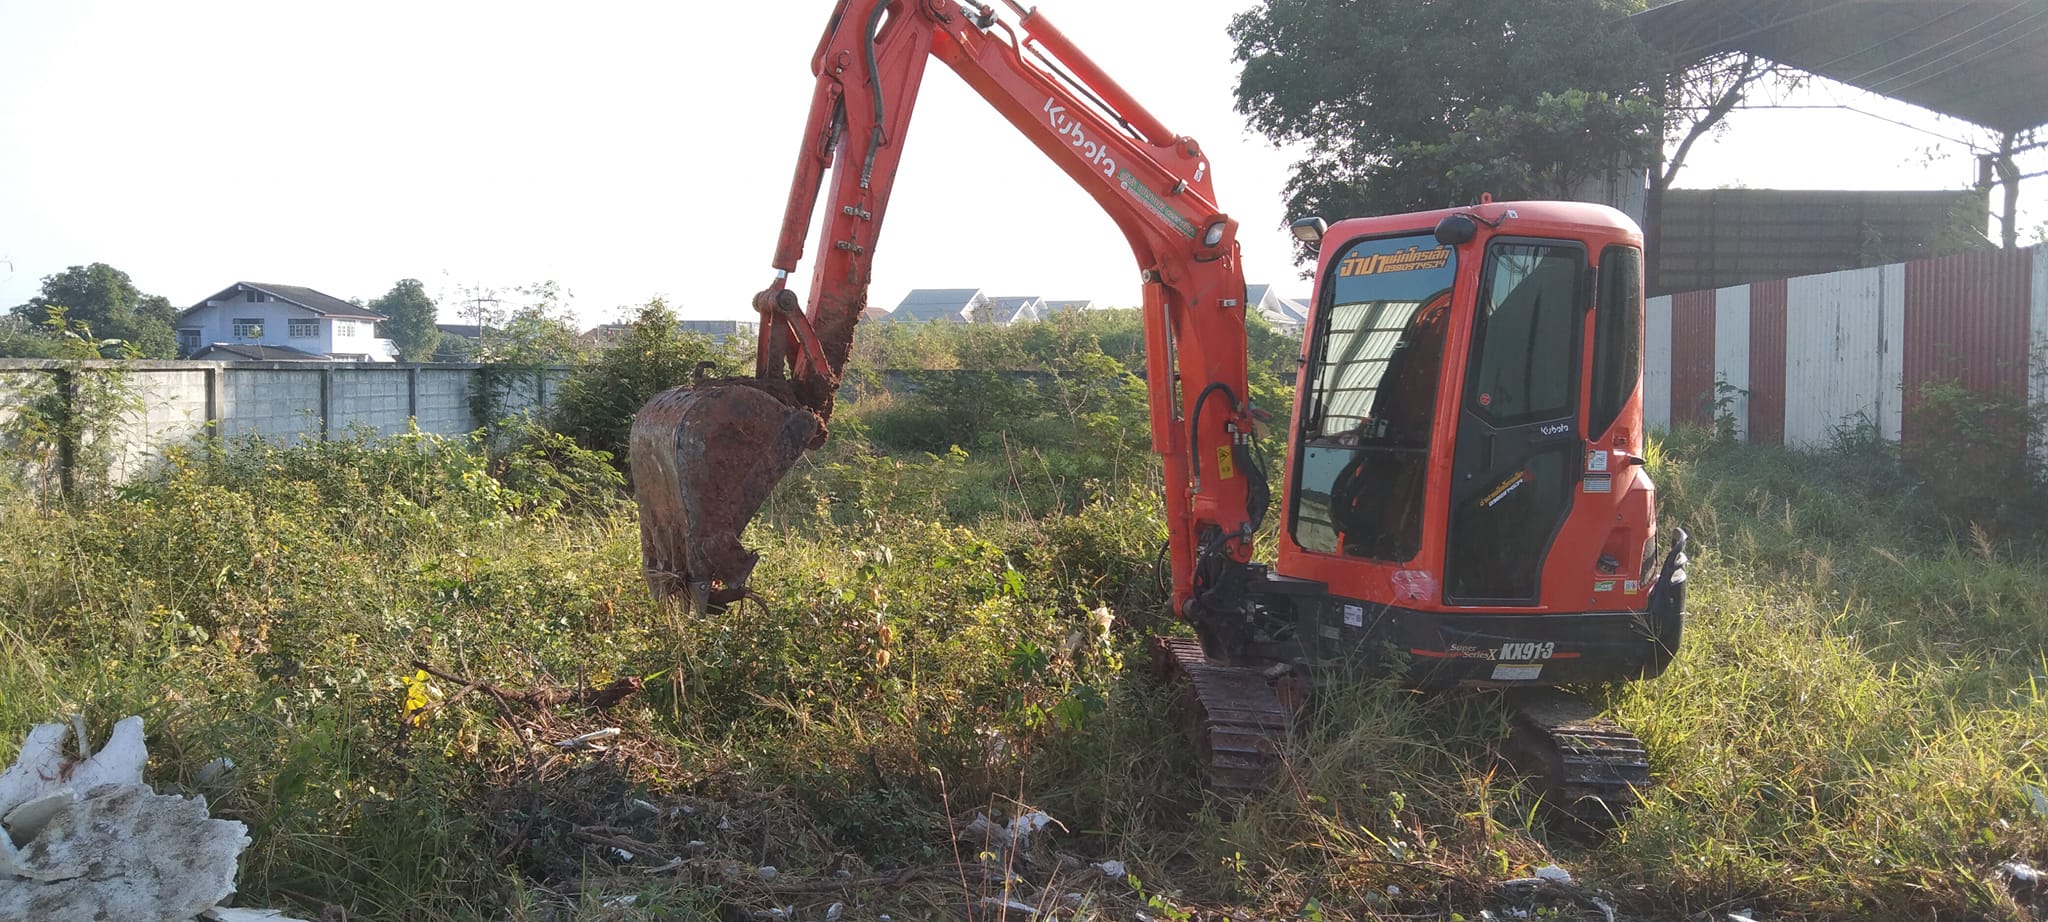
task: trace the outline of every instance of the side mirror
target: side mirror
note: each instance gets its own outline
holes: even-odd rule
[[[1476,238],[1478,231],[1478,224],[1470,215],[1454,214],[1441,220],[1435,229],[1434,237],[1441,244],[1451,246],[1459,246],[1469,242]]]

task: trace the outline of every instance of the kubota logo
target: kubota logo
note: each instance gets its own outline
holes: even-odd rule
[[[1571,431],[1571,425],[1568,423],[1557,423],[1540,427],[1540,434],[1547,436],[1554,436],[1566,434]]]
[[[1069,139],[1071,144],[1093,165],[1103,168],[1105,177],[1115,177],[1117,168],[1115,161],[1108,156],[1108,147],[1089,138],[1079,122],[1067,116],[1064,106],[1057,105],[1055,98],[1049,97],[1044,106],[1049,125],[1059,134]]]

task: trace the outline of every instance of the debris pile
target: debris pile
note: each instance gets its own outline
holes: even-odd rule
[[[108,741],[96,752],[90,751],[83,720],[39,725],[29,732],[16,763],[0,776],[0,919],[75,922],[115,919],[155,922],[266,920],[292,922],[273,913],[221,907],[233,893],[237,858],[250,841],[243,823],[210,818],[204,799],[159,794],[141,780],[147,758],[141,717],[130,716],[116,724]],[[76,736],[76,752],[66,752],[66,742]]]

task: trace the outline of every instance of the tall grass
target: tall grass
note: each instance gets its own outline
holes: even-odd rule
[[[1692,615],[1680,659],[1660,680],[1592,691],[1650,744],[1657,786],[1610,837],[1588,840],[1546,830],[1529,793],[1495,767],[1506,712],[1487,695],[1418,695],[1371,676],[1331,672],[1278,790],[1250,803],[1210,798],[1142,663],[1145,637],[1165,624],[1154,579],[1159,503],[1140,475],[1066,494],[1043,490],[981,451],[927,455],[883,451],[847,425],[843,448],[802,469],[749,539],[764,551],[753,602],[714,619],[686,619],[646,599],[631,512],[604,495],[602,467],[553,442],[515,465],[473,443],[427,437],[198,452],[100,502],[70,508],[0,503],[0,727],[0,757],[28,723],[83,711],[101,725],[130,712],[149,719],[153,780],[208,794],[217,811],[252,824],[240,887],[254,902],[396,920],[696,918],[779,906],[793,899],[748,874],[766,864],[794,880],[883,879],[915,882],[861,891],[861,911],[930,918],[999,885],[967,879],[952,840],[969,811],[1042,808],[1061,821],[1060,851],[1126,861],[1141,891],[1087,869],[1033,870],[1034,882],[1162,916],[1205,909],[1247,919],[1505,912],[1494,882],[1554,861],[1593,881],[1633,919],[1748,908],[1775,918],[2021,917],[1990,874],[2001,860],[2048,861],[2048,818],[2034,811],[2026,785],[2048,788],[2048,580],[2040,544],[1953,521],[1882,452],[1806,455],[1671,437],[1655,455],[1663,519],[1694,534]],[[648,678],[647,690],[611,713],[529,712],[473,691],[414,722],[404,708],[416,661],[507,687]],[[548,741],[605,725],[625,731],[608,753],[562,753]],[[688,859],[681,871],[642,875],[653,855]],[[223,756],[240,770],[202,784],[200,768]],[[1090,611],[1106,604],[1118,619],[1102,633]]]

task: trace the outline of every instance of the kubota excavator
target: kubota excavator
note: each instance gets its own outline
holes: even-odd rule
[[[927,60],[941,59],[1094,198],[1129,240],[1140,272],[1152,446],[1163,462],[1172,608],[1200,640],[1158,639],[1154,666],[1182,689],[1180,710],[1214,788],[1257,791],[1283,758],[1294,687],[1275,678],[1326,663],[1396,669],[1415,687],[1501,686],[1514,707],[1516,762],[1534,771],[1553,807],[1595,821],[1624,807],[1649,775],[1642,744],[1555,686],[1655,677],[1678,648],[1686,596],[1682,530],[1657,558],[1653,487],[1641,466],[1642,238],[1634,223],[1609,207],[1559,202],[1482,203],[1415,214],[1294,223],[1296,237],[1320,244],[1314,300],[1305,335],[1272,564],[1255,562],[1253,543],[1273,498],[1251,448],[1255,412],[1247,397],[1246,294],[1233,221],[1215,203],[1212,168],[1194,140],[1171,133],[1038,12],[1009,1],[1015,27],[983,4],[953,0],[839,0],[811,61],[817,82],[767,287],[753,302],[761,317],[754,377],[700,382],[656,395],[635,419],[630,448],[647,577],[655,594],[707,613],[741,598],[757,556],[739,543],[744,527],[803,451],[823,444]],[[825,220],[807,302],[790,289],[821,193]]]

